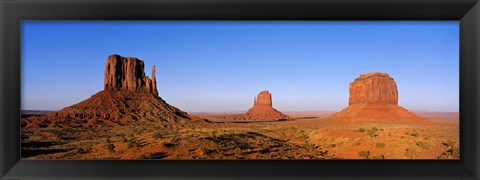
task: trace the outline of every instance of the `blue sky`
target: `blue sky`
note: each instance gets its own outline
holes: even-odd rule
[[[445,111],[459,111],[459,34],[458,21],[275,21],[22,21],[22,109],[37,110],[57,110],[79,102],[102,90],[104,66],[108,55],[113,54],[136,57],[145,61],[146,74],[150,76],[152,64],[156,66],[157,85],[160,96],[170,104],[188,112],[244,111],[252,106],[254,97],[262,90],[269,90],[272,94],[274,107],[283,111],[336,111],[348,106],[349,83],[361,74],[376,71],[389,73],[397,83],[400,105],[412,110]]]

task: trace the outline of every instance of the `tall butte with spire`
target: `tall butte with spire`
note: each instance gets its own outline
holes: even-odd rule
[[[400,122],[418,122],[426,120],[410,112],[406,109],[398,105],[398,92],[396,84],[393,78],[386,73],[376,72],[370,72],[372,73],[362,74],[352,82],[350,83],[349,90],[349,106],[333,115],[334,118],[343,121],[363,121]]]
[[[272,96],[270,92],[266,90],[261,92],[254,98],[254,100],[253,107],[249,109],[246,113],[237,115],[227,116],[221,117],[226,119],[241,120],[284,120],[291,119],[290,117],[273,108],[272,103]]]
[[[63,109],[57,112],[37,117],[33,116],[22,120],[22,126],[27,127],[74,127],[115,126],[136,124],[137,125],[157,125],[167,127],[187,126],[193,123],[206,122],[199,118],[192,116],[165,102],[158,94],[155,73],[155,66],[152,67],[152,79],[145,75],[144,68],[144,61],[138,59],[134,57],[123,57],[116,54],[108,56],[105,66],[104,75],[104,89],[83,101]]]

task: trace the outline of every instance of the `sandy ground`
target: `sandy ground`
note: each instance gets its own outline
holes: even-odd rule
[[[27,159],[459,159],[459,118],[451,113],[431,113],[422,115],[430,117],[429,122],[423,123],[379,123],[373,122],[351,123],[340,123],[329,117],[330,112],[306,113],[286,113],[296,119],[292,121],[230,121],[212,118],[219,114],[195,114],[208,119],[213,123],[200,125],[190,128],[181,128],[169,129],[161,127],[143,126],[130,126],[95,128],[52,128],[22,129],[22,158]]]

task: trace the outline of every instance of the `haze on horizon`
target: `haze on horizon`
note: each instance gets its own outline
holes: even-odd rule
[[[253,99],[261,90],[269,90],[272,94],[273,106],[280,111],[338,111],[348,106],[349,84],[361,74],[375,71],[388,73],[396,81],[399,94],[399,105],[413,111],[459,111],[459,21],[31,21],[21,21],[22,65],[22,110],[58,110],[82,101],[102,90],[105,61],[110,54],[135,57],[145,61],[145,71],[150,78],[152,65],[156,66],[157,87],[160,96],[168,103],[188,112],[233,112],[245,111],[253,105]]]

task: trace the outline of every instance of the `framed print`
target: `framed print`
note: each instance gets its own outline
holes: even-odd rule
[[[1,175],[2,179],[59,178],[132,178],[179,178],[198,179],[221,178],[253,179],[257,178],[286,179],[318,178],[349,179],[393,178],[479,179],[478,120],[478,81],[479,9],[477,1],[337,1],[179,1],[73,1],[2,1],[1,89]]]

